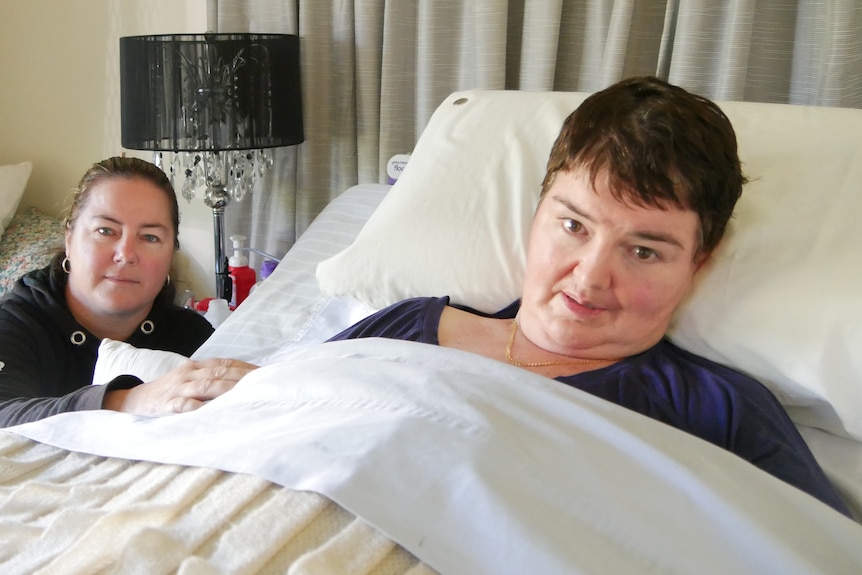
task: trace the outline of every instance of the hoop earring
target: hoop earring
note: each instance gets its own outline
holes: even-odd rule
[[[67,274],[69,274],[71,270],[70,263],[68,256],[65,256],[61,263],[61,269]]]
[[[169,274],[168,274],[165,282],[164,287],[168,287],[171,283],[171,279]]]

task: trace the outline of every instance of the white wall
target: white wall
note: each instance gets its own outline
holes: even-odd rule
[[[64,212],[69,193],[89,166],[102,159],[124,152],[120,144],[120,128],[118,40],[120,36],[163,33],[200,33],[206,30],[206,0],[0,0],[0,164],[30,160],[35,165],[21,206],[33,206],[58,216]],[[180,197],[181,219],[180,240],[183,248],[175,261],[175,278],[191,285],[198,297],[212,296],[214,291],[212,213],[198,198],[189,205]],[[149,153],[128,151],[126,155],[134,155],[151,160]]]

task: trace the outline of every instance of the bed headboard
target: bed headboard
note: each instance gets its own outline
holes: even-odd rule
[[[746,186],[725,239],[675,319],[670,336],[683,347],[752,374],[775,392],[797,422],[862,439],[862,264],[862,255],[856,246],[858,222],[862,215],[862,110],[735,102],[720,103],[736,128],[743,168],[752,182]],[[350,248],[319,265],[317,275],[322,290],[338,296],[356,298],[378,308],[407,297],[450,294],[454,301],[492,312],[518,298],[524,271],[525,245],[549,150],[564,118],[585,98],[587,94],[504,91],[466,91],[453,94],[439,106],[417,144],[401,177]]]

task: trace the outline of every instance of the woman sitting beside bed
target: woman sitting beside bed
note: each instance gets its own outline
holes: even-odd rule
[[[730,451],[846,514],[850,513],[777,400],[763,385],[740,373],[680,349],[664,337],[676,309],[692,285],[695,275],[721,240],[745,181],[738,159],[736,137],[729,120],[714,103],[653,77],[628,79],[588,98],[565,122],[551,152],[529,241],[525,282],[520,300],[491,316],[451,303],[447,297],[410,299],[380,311],[332,338],[388,337],[451,347],[484,355],[557,380],[676,427]]]
[[[135,158],[115,157],[97,163],[85,173],[75,193],[65,226],[65,253],[60,253],[47,268],[27,273],[0,302],[0,427],[37,420],[57,413],[104,408],[142,414],[189,411],[226,391],[255,366],[240,361],[216,359],[189,362],[153,381],[145,383],[131,375],[121,376],[105,385],[91,385],[100,342],[103,337],[127,342],[137,347],[164,350],[190,356],[214,330],[202,316],[174,305],[168,272],[178,243],[179,210],[173,187],[163,172],[151,163]]]

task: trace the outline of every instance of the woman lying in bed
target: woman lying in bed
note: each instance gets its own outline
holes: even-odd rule
[[[367,318],[333,338],[386,337],[452,347],[484,355],[560,381],[666,423],[726,449],[848,515],[848,510],[775,397],[763,386],[747,376],[680,349],[664,338],[675,310],[691,286],[695,275],[720,241],[745,181],[739,162],[735,134],[729,120],[714,103],[654,78],[628,79],[588,98],[565,122],[551,152],[529,241],[525,283],[520,300],[491,316],[450,303],[447,297],[405,300]]]

